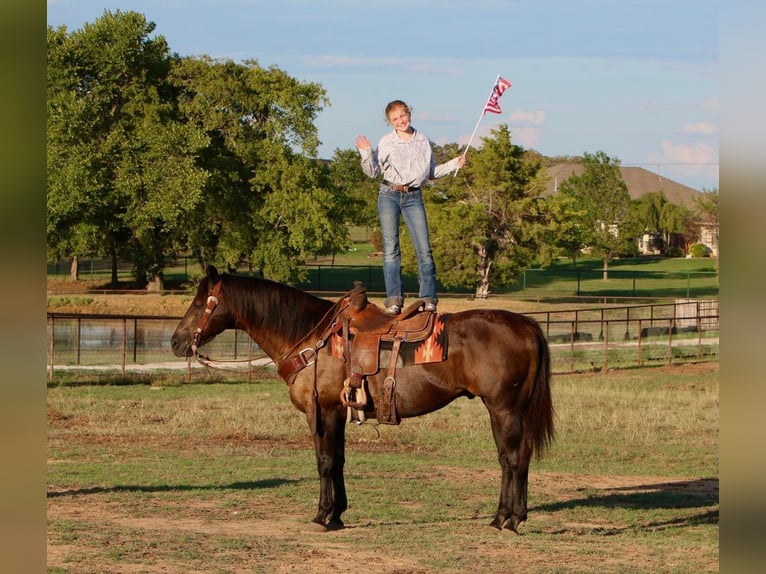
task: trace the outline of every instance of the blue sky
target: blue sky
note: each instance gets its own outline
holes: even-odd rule
[[[110,11],[138,11],[157,25],[155,34],[165,36],[172,51],[182,55],[204,55],[238,61],[254,59],[263,67],[276,66],[300,80],[318,82],[325,88],[332,104],[319,115],[320,156],[330,158],[336,148],[353,148],[355,135],[366,134],[374,143],[388,130],[383,111],[388,100],[403,99],[413,107],[413,125],[439,144],[469,141],[497,74],[513,84],[500,100],[503,114],[485,114],[472,144],[500,123],[508,123],[514,143],[550,156],[603,152],[629,166],[640,166],[699,190],[719,187],[718,4],[712,0],[415,0],[391,3],[342,0],[47,0],[47,24],[56,27],[63,25],[72,31]]]

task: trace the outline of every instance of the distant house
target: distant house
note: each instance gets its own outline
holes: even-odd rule
[[[629,195],[633,199],[637,199],[648,193],[662,191],[669,202],[681,205],[693,211],[697,208],[696,199],[702,196],[702,192],[676,182],[663,176],[640,167],[621,167],[622,180],[626,183]],[[582,164],[572,162],[554,164],[547,168],[549,179],[544,195],[555,193],[563,182],[573,174],[578,174],[582,172]],[[705,244],[713,256],[717,256],[718,250],[718,231],[717,226],[710,222],[700,221],[698,237],[693,239]],[[639,251],[644,254],[659,254],[662,244],[662,238],[653,234],[646,234],[638,240]],[[672,234],[670,247],[686,248],[686,238],[677,234]]]

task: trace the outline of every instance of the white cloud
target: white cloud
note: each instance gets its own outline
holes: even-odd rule
[[[692,145],[686,144],[674,144],[669,140],[662,140],[661,145],[665,159],[675,163],[692,164],[705,164],[718,163],[717,155],[713,147],[703,142],[698,142]]]
[[[686,144],[675,144],[669,140],[662,140],[661,145],[663,158],[658,162],[664,174],[672,179],[680,177],[703,181],[702,187],[711,187],[711,181],[714,188],[718,185],[719,173],[718,156],[716,148],[703,142],[698,142],[692,145]]]
[[[681,132],[685,134],[702,135],[713,135],[717,133],[717,128],[715,125],[705,122],[698,122],[693,124],[686,124],[681,127]]]
[[[540,110],[529,112],[519,110],[512,113],[508,116],[508,121],[511,123],[517,123],[537,125],[542,125],[545,121],[545,112]]]
[[[511,130],[512,142],[525,148],[530,149],[537,148],[540,142],[541,130],[535,127],[527,126],[529,127],[512,127]]]
[[[541,138],[541,130],[533,126],[509,126],[512,143],[527,148],[535,148],[539,145]],[[480,126],[477,130],[471,143],[471,147],[476,148],[482,146],[482,138],[491,137],[491,130],[497,128],[497,124],[486,124]],[[467,144],[470,134],[463,134],[458,138],[457,142],[461,148]],[[437,140],[438,145],[443,145],[449,142],[445,140],[441,142]]]

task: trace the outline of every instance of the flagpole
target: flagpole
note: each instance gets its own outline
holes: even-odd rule
[[[483,107],[480,115],[463,153],[462,156],[465,157],[472,141],[486,112],[487,103],[491,97],[498,82],[501,76],[498,74]],[[454,172],[452,177],[456,176],[461,166],[458,166]]]

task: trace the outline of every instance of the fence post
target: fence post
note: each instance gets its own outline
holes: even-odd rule
[[[76,365],[80,366],[81,352],[81,318],[78,316],[76,324]]]
[[[637,362],[639,367],[643,366],[642,365],[642,352],[641,354],[642,346],[642,321],[640,318],[638,321],[638,331],[637,340],[638,338],[637,347]]]
[[[248,384],[252,383],[252,373],[253,369],[252,360],[252,341],[248,336]]]
[[[600,311],[600,327],[599,340],[604,340],[604,308],[602,307]]]
[[[575,309],[574,329],[574,334],[578,333],[579,327],[579,310]]]
[[[697,314],[697,319],[698,345],[698,360],[701,360],[701,347],[702,333],[702,329],[701,308],[699,299],[696,303]]]
[[[126,370],[126,366],[127,344],[127,318],[123,317],[122,323],[123,321],[122,346],[122,373],[124,377]]]
[[[53,381],[54,367],[54,355],[55,327],[55,316],[51,315],[50,328],[51,330],[49,346],[50,364],[49,377],[49,381]]]
[[[673,364],[673,356],[672,335],[672,331],[674,324],[673,319],[670,319],[669,322],[668,336],[669,350],[669,355],[668,364]]]
[[[137,357],[138,335],[138,318],[134,318],[133,323],[133,364],[137,364]]]
[[[604,351],[604,361],[603,370],[606,371],[608,364],[608,350],[609,328],[609,321],[607,320],[605,324]]]
[[[575,326],[575,322],[571,322],[571,330],[570,353],[570,372],[574,372],[574,355],[575,333],[576,335]]]

